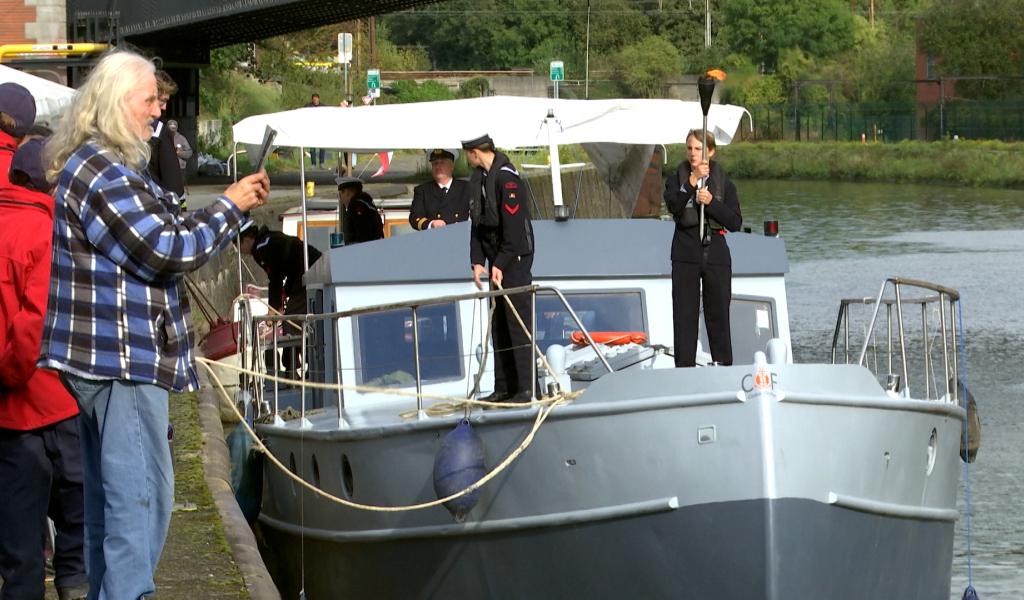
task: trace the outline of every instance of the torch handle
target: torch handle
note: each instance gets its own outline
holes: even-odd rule
[[[705,215],[705,204],[697,202],[700,204],[699,211],[699,234],[701,238],[703,244],[706,239],[705,224],[706,226]],[[703,116],[703,128],[702,151],[702,162],[707,161],[707,113],[705,112]],[[706,181],[702,179],[698,181],[698,191],[706,185]]]

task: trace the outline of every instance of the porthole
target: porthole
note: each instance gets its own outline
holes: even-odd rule
[[[354,494],[354,479],[353,470],[349,460],[346,454],[342,454],[341,459],[341,475],[342,491],[347,498],[352,498]]]
[[[928,442],[927,453],[927,464],[926,475],[930,476],[933,471],[937,454],[937,431],[933,428]]]
[[[297,475],[297,468],[294,453],[289,453],[289,462],[288,467],[290,472]],[[292,494],[296,495],[297,491],[296,487],[296,483],[293,478],[289,478]]]

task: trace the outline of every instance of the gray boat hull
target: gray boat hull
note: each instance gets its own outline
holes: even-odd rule
[[[885,517],[802,499],[760,499],[684,507],[672,511],[557,528],[530,529],[487,535],[365,543],[336,543],[307,538],[303,543],[298,536],[263,525],[262,530],[267,551],[281,558],[273,575],[286,598],[296,598],[303,579],[294,559],[305,555],[305,589],[307,599],[517,598],[648,598],[757,600],[807,598],[838,600],[862,600],[866,598],[935,599],[949,597],[954,523]]]
[[[338,506],[297,487],[277,470],[267,470],[260,527],[272,573],[287,598],[304,588],[307,598],[606,598],[783,599],[948,598],[959,469],[959,432],[963,411],[953,404],[889,398],[863,367],[823,365],[772,365],[773,390],[748,392],[749,367],[618,372],[599,379],[575,403],[556,409],[529,447],[509,468],[481,489],[480,501],[465,523],[455,523],[442,508],[396,513],[367,512]],[[303,477],[330,492],[371,504],[394,505],[434,499],[430,476],[434,455],[456,418],[412,420],[339,430],[329,410],[303,429],[293,425],[259,427],[271,451]],[[492,466],[516,447],[533,420],[534,410],[474,412],[473,420]]]

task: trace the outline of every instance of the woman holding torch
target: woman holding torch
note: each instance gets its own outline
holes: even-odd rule
[[[737,190],[719,164],[712,160],[715,153],[715,138],[706,130],[707,114],[715,79],[707,75],[698,82],[706,124],[703,130],[691,130],[686,139],[686,158],[667,179],[663,196],[676,224],[671,251],[675,365],[679,367],[695,366],[701,297],[703,298],[705,322],[712,359],[717,364],[732,365],[732,356],[729,308],[731,297],[731,256],[726,240],[726,232],[740,230],[742,220]]]

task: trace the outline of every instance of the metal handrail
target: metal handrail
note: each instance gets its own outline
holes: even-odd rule
[[[591,347],[596,347],[593,338],[565,296],[559,289],[549,286],[528,285],[518,287],[433,297],[421,299],[374,305],[334,312],[300,315],[269,314],[259,316],[245,315],[253,322],[246,327],[253,327],[262,322],[271,323],[274,360],[277,361],[277,349],[283,345],[278,342],[276,323],[290,321],[300,324],[302,328],[302,348],[306,349],[306,327],[317,321],[332,321],[376,313],[407,309],[413,313],[413,344],[417,402],[417,414],[422,418],[426,417],[423,407],[422,383],[417,312],[425,307],[471,300],[481,300],[525,293],[531,294],[530,310],[533,316],[531,336],[533,353],[540,353],[536,338],[536,296],[538,292],[550,293],[558,298]],[[334,355],[337,383],[342,383],[338,328],[335,324],[332,328],[334,345]],[[344,392],[339,388],[336,399],[340,424],[344,422],[342,416],[345,408]],[[615,371],[602,352],[597,351],[596,356],[610,374]],[[275,378],[273,411],[278,412],[278,383]],[[301,414],[305,416],[305,385],[301,397]],[[536,359],[533,359],[532,380],[536,382]],[[303,368],[303,381],[306,375]],[[531,390],[534,397],[536,390]]]
[[[891,277],[884,281],[876,297],[853,298],[841,300],[832,340],[831,358],[834,365],[837,361],[841,331],[845,333],[842,343],[846,362],[850,362],[851,345],[849,331],[850,307],[854,305],[874,306],[856,364],[866,367],[865,360],[878,320],[880,308],[884,305],[886,309],[886,343],[888,372],[892,374],[894,353],[892,308],[896,308],[896,328],[903,392],[909,394],[910,385],[904,312],[904,306],[919,305],[921,309],[925,390],[925,398],[931,398],[930,378],[935,375],[931,352],[933,347],[929,345],[929,333],[927,310],[929,305],[938,304],[939,328],[942,339],[942,353],[946,392],[954,401],[958,401],[958,391],[955,382],[958,378],[958,365],[955,351],[958,333],[955,317],[956,305],[959,301],[959,292],[955,289],[921,280],[901,277]],[[926,290],[935,294],[911,298],[903,298],[904,287]],[[949,322],[947,326],[945,306],[948,302],[949,308]],[[891,286],[894,297],[886,297],[886,292]],[[934,394],[939,397],[938,386]]]

